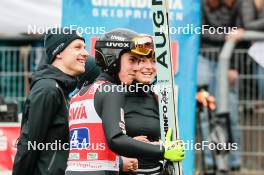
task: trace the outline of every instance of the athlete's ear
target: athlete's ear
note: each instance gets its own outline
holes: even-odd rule
[[[57,59],[62,59],[62,56],[61,51],[60,53],[56,55],[54,60]]]

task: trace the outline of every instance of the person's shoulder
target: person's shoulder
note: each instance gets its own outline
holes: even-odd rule
[[[42,79],[37,81],[35,85],[36,86],[45,87],[46,88],[47,87],[52,89],[56,89],[56,85],[57,83],[54,79],[50,79],[49,78],[45,79]]]
[[[32,88],[31,89],[27,99],[36,105],[39,103],[42,104],[40,103],[52,104],[54,108],[55,107],[60,104],[63,100],[62,101],[62,96],[57,83],[55,80],[51,79],[43,79],[36,81]]]
[[[47,94],[52,94],[57,95],[59,91],[58,87],[59,87],[58,83],[55,80],[51,79],[40,79],[42,80],[38,80],[34,85],[31,90],[31,92],[38,93],[43,93],[49,95]]]

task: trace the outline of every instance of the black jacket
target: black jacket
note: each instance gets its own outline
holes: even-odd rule
[[[147,139],[151,141],[151,142],[155,141],[159,141],[161,135],[160,130],[159,108],[157,98],[152,91],[146,91],[151,89],[151,85],[144,85],[140,83],[136,83],[138,90],[137,92],[131,92],[126,94],[125,107],[124,109],[125,113],[125,123],[127,135],[131,137],[142,136],[147,136]],[[144,171],[139,170],[139,174],[148,174],[153,173],[151,174],[157,173],[161,171],[161,169],[157,170],[152,170],[157,167],[161,167],[161,163],[156,159],[151,159],[143,157],[138,158],[139,164],[139,169],[144,169]]]
[[[68,109],[69,103],[68,94],[76,87],[77,83],[76,79],[68,75],[51,65],[43,65],[38,71],[33,74],[31,84],[31,90],[29,95],[26,100],[23,113],[20,138],[17,145],[17,152],[14,163],[13,171],[13,175],[63,175],[65,170],[68,156],[67,146],[69,141],[68,114]],[[46,143],[53,143],[53,147],[52,147]],[[65,149],[60,145],[64,145],[67,149]],[[43,145],[46,145],[45,149],[42,148]],[[38,147],[34,148],[37,144],[40,147]]]

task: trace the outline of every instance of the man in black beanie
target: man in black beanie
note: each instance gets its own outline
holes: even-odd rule
[[[61,28],[59,29],[51,29],[46,35],[44,41],[44,45],[47,57],[47,64],[42,66],[32,75],[32,79],[30,87],[30,93],[27,98],[24,107],[21,128],[21,132],[19,140],[17,144],[17,153],[14,162],[13,175],[64,175],[68,156],[69,137],[68,118],[68,109],[69,103],[68,94],[75,89],[77,82],[76,76],[77,76],[85,72],[85,64],[88,54],[85,48],[84,38],[79,35],[75,30],[71,30],[68,28]]]

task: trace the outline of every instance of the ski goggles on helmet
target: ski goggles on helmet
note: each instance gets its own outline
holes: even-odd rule
[[[144,56],[152,56],[154,53],[154,49],[153,40],[151,36],[147,35],[139,35],[135,37],[130,41],[106,41],[100,40],[96,41],[95,45],[95,49],[107,48],[112,49],[123,49],[130,50],[132,53]]]
[[[148,56],[151,54],[151,56],[154,52],[154,49],[153,40],[151,36],[147,35],[140,35],[132,39],[133,44],[134,42],[134,46],[131,50],[131,52],[139,55]]]

